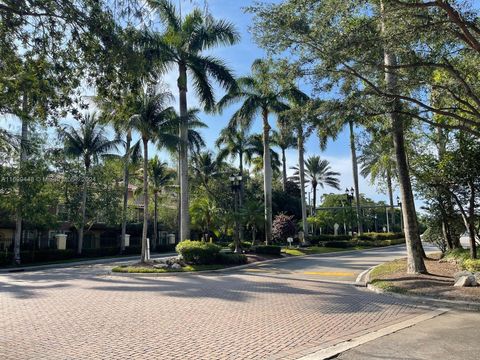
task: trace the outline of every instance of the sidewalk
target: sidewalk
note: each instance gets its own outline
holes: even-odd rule
[[[134,261],[139,259],[141,255],[135,255],[133,256],[129,256],[106,258],[102,258],[89,260],[85,260],[66,262],[62,262],[49,264],[35,265],[29,265],[17,267],[7,268],[0,268],[0,274],[3,273],[21,272],[41,270],[61,268],[66,268],[84,265],[92,265],[105,264],[122,263]],[[169,257],[178,255],[174,252],[169,253],[164,253],[152,254],[151,259]]]
[[[338,355],[335,359],[348,360],[389,359],[416,359],[420,360],[443,359],[473,359],[478,358],[480,351],[480,313],[474,312],[463,312],[451,311],[442,315],[407,328],[364,344]]]

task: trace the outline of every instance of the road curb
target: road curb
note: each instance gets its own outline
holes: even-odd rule
[[[432,319],[449,311],[448,309],[434,309],[426,313],[406,320],[399,323],[393,324],[377,330],[352,338],[346,340],[319,350],[311,354],[299,358],[298,360],[322,360],[331,359],[346,351],[374,340],[413,326],[421,322]]]
[[[215,274],[220,273],[263,265],[292,259],[299,259],[318,256],[325,257],[337,256],[339,254],[346,254],[356,252],[364,252],[384,248],[386,247],[376,247],[369,249],[340,251],[322,254],[311,254],[296,256],[290,256],[256,262],[253,263],[214,270],[208,270],[192,272],[178,272],[156,273],[132,273],[112,272],[111,270],[106,274],[110,276],[129,277],[150,277],[195,275]],[[397,247],[404,246],[404,244],[400,244],[396,245],[391,245],[387,247]],[[359,285],[355,281],[354,285],[365,287],[367,284]],[[365,271],[371,270],[370,268]],[[348,284],[352,284],[350,281]]]
[[[467,301],[455,300],[439,299],[428,297],[413,295],[406,295],[384,290],[370,283],[370,273],[376,266],[369,268],[364,276],[366,284],[365,287],[369,290],[378,294],[382,294],[396,298],[402,300],[411,301],[425,305],[429,306],[444,307],[449,309],[453,308],[457,310],[474,311],[480,311],[480,303],[469,302]],[[384,280],[388,282],[388,279]],[[378,266],[382,264],[376,265]]]
[[[74,267],[87,265],[110,264],[118,262],[128,262],[133,261],[139,259],[139,255],[133,255],[135,256],[121,257],[107,258],[87,260],[74,262],[57,263],[53,264],[36,265],[21,267],[0,269],[0,274],[17,273],[33,271],[53,269],[58,269]],[[157,258],[169,257],[178,255],[175,253],[158,253],[160,254],[155,254],[152,258],[156,259]]]

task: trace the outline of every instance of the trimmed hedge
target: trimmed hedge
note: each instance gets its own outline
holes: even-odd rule
[[[176,250],[182,257],[187,264],[200,265],[204,265],[215,264],[218,258],[218,254],[220,253],[221,247],[215,244],[198,241],[185,240],[181,242],[176,246]]]
[[[281,246],[269,245],[260,245],[258,246],[252,247],[251,250],[253,250],[254,253],[258,254],[275,255],[280,256],[281,254]]]
[[[336,235],[338,236],[332,235],[318,235],[314,236],[310,236],[305,239],[311,244],[316,245],[322,242],[329,241],[345,241],[350,240],[353,238],[351,236],[347,235]]]
[[[358,235],[357,238],[359,240],[393,240],[397,239],[404,238],[404,234],[402,233],[377,233],[374,232],[370,233],[365,233],[362,235]]]
[[[356,242],[348,241],[325,241],[327,242],[322,242],[322,246],[326,247],[339,248],[346,248],[353,247],[357,245]]]
[[[219,253],[217,256],[217,262],[218,264],[229,265],[239,265],[246,264],[247,262],[247,258],[244,254],[226,253]]]

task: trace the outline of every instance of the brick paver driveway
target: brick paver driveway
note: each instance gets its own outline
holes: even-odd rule
[[[345,284],[326,283],[316,278],[285,276],[280,273],[258,272],[236,272],[213,275],[203,275],[131,278],[95,274],[89,267],[80,270],[62,269],[0,276],[0,359],[245,359],[296,359],[325,345],[340,341],[362,333],[416,316],[425,310]]]

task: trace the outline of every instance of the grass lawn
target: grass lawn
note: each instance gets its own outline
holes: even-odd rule
[[[228,267],[227,265],[221,265],[215,264],[217,265],[189,265],[185,266],[181,269],[177,270],[169,269],[158,269],[151,267],[126,266],[120,266],[112,268],[112,272],[123,273],[161,273],[184,272],[193,272],[202,271],[215,270],[222,269]]]
[[[407,266],[406,259],[399,259],[393,261],[382,264],[375,267],[370,273],[370,282],[377,287],[382,289],[386,291],[400,293],[406,293],[407,290],[394,285],[390,282],[381,278],[381,277],[399,272],[405,271]]]
[[[339,252],[353,250],[362,250],[368,247],[360,246],[345,248],[322,247],[316,246],[311,246],[313,247],[299,248],[283,248],[282,253],[292,256],[299,256],[317,254],[323,254],[335,252]]]

